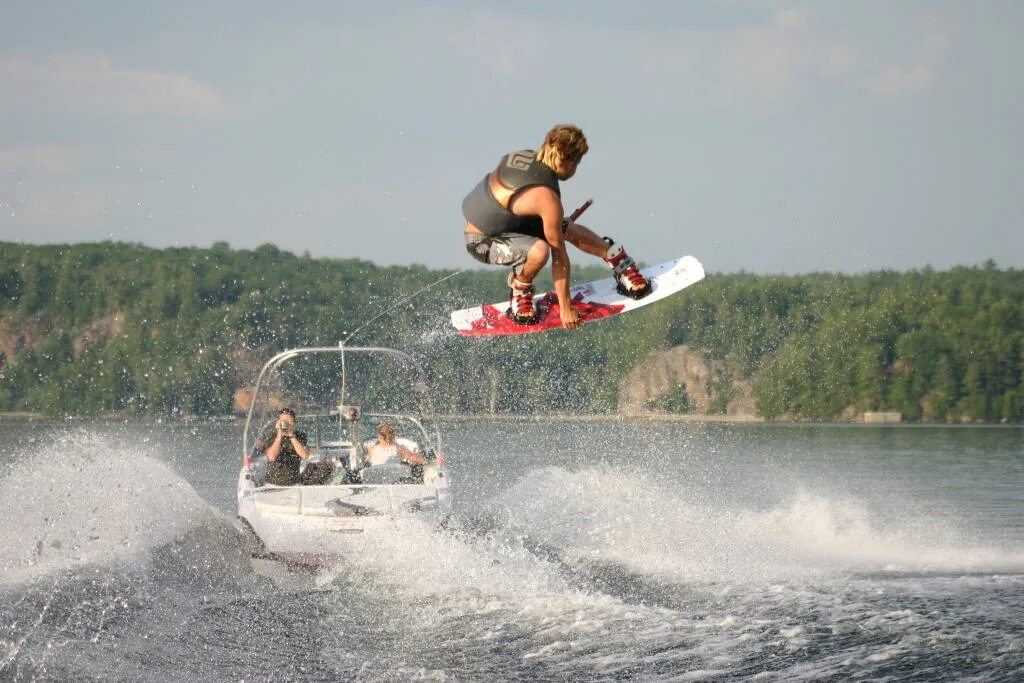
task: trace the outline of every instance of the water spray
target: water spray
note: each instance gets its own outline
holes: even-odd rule
[[[464,269],[443,277],[427,285],[406,297],[380,313],[359,327],[342,341],[339,346],[344,347],[357,334],[372,323],[424,292],[447,280],[455,277],[467,271],[469,269]]]

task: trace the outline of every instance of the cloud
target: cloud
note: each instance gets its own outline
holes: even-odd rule
[[[95,239],[101,236],[96,230],[103,226],[110,202],[98,191],[61,184],[49,184],[19,189],[18,196],[0,195],[0,239],[34,240],[42,229],[50,236],[68,240]]]
[[[73,148],[62,146],[36,146],[32,147],[16,147],[0,148],[0,173],[19,174],[30,173],[38,173],[54,175],[67,175],[73,173],[78,167],[78,152]]]
[[[149,69],[122,68],[114,65],[103,55],[76,53],[38,56],[18,55],[0,56],[0,90],[6,94],[0,103],[0,112],[14,110],[31,111],[64,108],[97,112],[116,116],[133,117],[155,114],[194,119],[204,119],[218,116],[225,111],[224,101],[215,89],[184,74],[170,73]]]
[[[888,96],[918,93],[930,90],[935,84],[935,74],[941,72],[940,66],[946,58],[951,46],[953,28],[949,17],[937,10],[919,14],[915,19],[916,37],[911,43],[913,47],[910,57],[898,63],[889,64],[879,69],[872,75],[861,80],[860,85],[868,91],[877,95]]]
[[[860,62],[858,50],[841,36],[831,35],[815,24],[813,15],[798,9],[781,9],[750,20],[722,25],[637,25],[623,29],[601,23],[566,24],[564,19],[527,19],[497,10],[471,13],[445,20],[444,36],[459,68],[482,75],[502,96],[521,84],[538,93],[553,87],[579,98],[586,98],[589,92],[606,93],[613,86],[617,95],[612,103],[603,95],[602,108],[619,107],[634,111],[648,107],[671,107],[681,101],[680,94],[747,110],[752,100],[759,104],[822,80],[850,83]],[[559,63],[562,73],[583,72],[587,76],[564,82],[556,78],[536,80],[536,74],[549,72],[553,63]]]
[[[894,95],[927,91],[932,85],[932,76],[929,69],[919,66],[890,65],[863,81],[863,86],[870,92],[880,95]]]
[[[807,31],[810,27],[810,20],[806,13],[795,9],[780,9],[772,16],[772,25],[782,30],[795,31]]]
[[[766,22],[759,25],[733,28],[725,36],[727,67],[740,79],[766,90],[786,90],[811,77],[841,80],[849,76],[857,67],[859,60],[857,51],[847,42],[823,37],[815,30],[810,16],[798,9],[777,10]]]
[[[820,49],[817,62],[818,73],[828,78],[839,78],[847,76],[854,72],[860,61],[857,51],[848,43],[836,42],[825,45]]]
[[[557,30],[543,22],[497,15],[484,10],[469,17],[458,20],[454,29],[447,32],[447,40],[467,65],[481,63],[483,67],[501,77],[531,75],[550,63],[559,44]],[[486,55],[485,59],[480,59],[480,55]]]
[[[918,18],[917,23],[922,35],[920,52],[925,63],[937,63],[944,59],[950,49],[952,41],[953,25],[950,17],[939,11],[930,11],[921,14]]]

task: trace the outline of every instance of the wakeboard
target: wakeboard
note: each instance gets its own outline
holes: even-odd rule
[[[611,317],[648,305],[683,290],[704,278],[705,274],[702,264],[692,256],[684,256],[675,260],[641,269],[641,273],[651,282],[651,292],[642,298],[634,299],[619,292],[613,277],[570,287],[570,298],[580,320],[584,324]],[[534,296],[539,321],[529,325],[519,324],[508,317],[509,300],[494,304],[470,307],[451,313],[451,322],[460,334],[471,336],[501,336],[539,332],[562,327],[557,295],[552,291]]]

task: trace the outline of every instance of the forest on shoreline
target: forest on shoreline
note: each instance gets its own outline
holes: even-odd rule
[[[459,337],[447,323],[450,310],[504,296],[504,273],[496,269],[467,270],[430,289],[359,331],[355,342],[403,348],[424,363],[440,414],[616,413],[620,381],[652,351],[685,345],[728,370],[713,382],[712,413],[723,413],[738,381],[751,386],[757,414],[768,419],[834,420],[855,411],[896,410],[912,421],[1024,422],[1024,272],[988,264],[945,270],[880,271],[854,275],[818,273],[791,276],[714,273],[684,293],[627,315],[574,331],[491,339]],[[270,244],[244,251],[220,242],[209,248],[153,248],[127,243],[36,245],[0,242],[0,410],[63,415],[225,415],[234,412],[234,391],[252,383],[262,362],[278,351],[297,346],[337,344],[385,309],[454,272],[417,266],[383,267],[357,259],[323,259],[289,253]],[[690,403],[670,395],[651,402],[654,409],[686,413]],[[604,268],[574,266],[574,282],[606,276]]]

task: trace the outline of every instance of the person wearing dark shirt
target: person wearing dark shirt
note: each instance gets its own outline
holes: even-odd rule
[[[295,429],[296,414],[291,408],[284,408],[279,413],[272,433],[257,442],[257,449],[264,451],[268,462],[266,484],[284,486],[321,483],[330,473],[330,463],[323,463],[324,467],[307,466],[305,473],[300,476],[300,462],[310,457],[311,453],[308,444],[308,437],[306,433]]]

